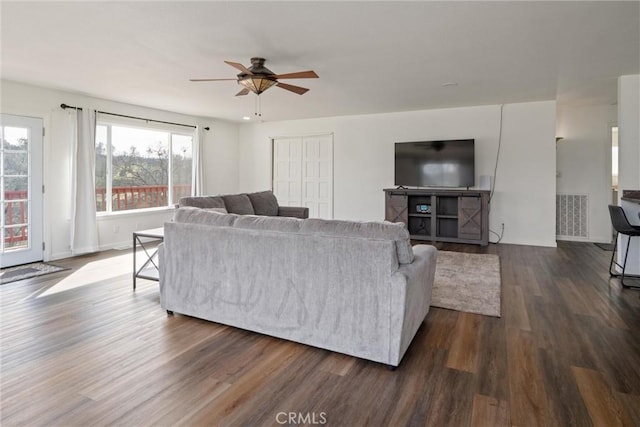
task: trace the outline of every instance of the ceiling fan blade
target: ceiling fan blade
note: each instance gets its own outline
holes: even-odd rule
[[[234,81],[238,79],[232,78],[225,78],[223,79],[190,79],[188,80],[194,82],[211,81]]]
[[[277,79],[288,79],[309,78],[317,78],[319,77],[315,72],[310,70],[311,71],[305,71],[283,74],[276,75],[271,77],[273,77]]]
[[[248,88],[244,88],[234,96],[242,96],[246,95],[250,93],[250,90]]]
[[[297,86],[287,84],[278,82],[276,85],[279,87],[284,89],[295,93],[301,95],[307,92],[309,89]]]
[[[224,62],[241,71],[244,73],[251,75],[253,75],[253,72],[241,64],[239,63],[228,61],[225,60]]]

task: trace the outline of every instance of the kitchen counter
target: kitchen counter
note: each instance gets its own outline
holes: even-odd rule
[[[623,190],[620,205],[623,209],[630,224],[635,225],[640,225],[640,190]],[[625,273],[632,275],[640,275],[640,238],[634,236],[631,240]],[[620,234],[618,241],[617,261],[621,264],[624,260],[624,250],[625,252],[628,237]]]
[[[633,203],[640,204],[640,190],[623,190],[621,200]]]

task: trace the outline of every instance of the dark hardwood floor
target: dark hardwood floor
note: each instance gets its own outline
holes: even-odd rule
[[[570,426],[640,426],[640,291],[622,290],[618,281],[607,274],[609,252],[587,243],[559,243],[558,249],[510,245],[471,246],[439,245],[440,249],[500,254],[502,277],[502,319],[433,308],[397,370],[391,371],[379,364],[180,315],[169,316],[160,308],[157,282],[139,280],[137,291],[132,292],[130,251],[113,251],[56,262],[73,270],[0,286],[1,332],[1,426],[278,425],[278,421],[294,421],[335,426],[498,426],[511,425]]]

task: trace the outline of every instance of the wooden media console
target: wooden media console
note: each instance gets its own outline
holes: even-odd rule
[[[385,195],[385,220],[393,222],[402,222],[406,224],[412,239],[418,240],[478,244],[484,246],[488,245],[489,227],[489,190],[422,189],[384,189]]]

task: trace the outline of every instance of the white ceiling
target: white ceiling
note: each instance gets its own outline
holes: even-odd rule
[[[188,114],[237,121],[254,113],[256,96],[234,97],[241,88],[234,82],[189,83],[188,78],[233,78],[239,72],[222,61],[229,60],[249,65],[251,56],[265,57],[267,67],[279,74],[313,69],[321,78],[286,82],[311,89],[302,96],[275,87],[260,95],[264,121],[557,99],[560,104],[616,103],[616,78],[621,75],[640,73],[640,2],[398,2],[217,2],[1,2],[2,78],[129,103]],[[457,86],[442,86],[453,81]]]

